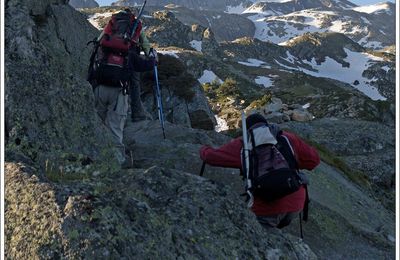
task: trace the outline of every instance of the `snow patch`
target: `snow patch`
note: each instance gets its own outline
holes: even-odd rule
[[[191,47],[195,49],[199,52],[202,52],[202,41],[192,40],[190,43]]]
[[[389,5],[385,3],[378,3],[378,4],[363,6],[361,6],[353,8],[354,11],[359,12],[371,14],[380,11],[389,11]]]
[[[272,87],[273,85],[273,80],[272,82],[271,78],[263,76],[258,76],[255,80],[256,84],[261,85],[262,85],[266,88]]]
[[[266,62],[256,59],[250,58],[246,60],[248,61],[247,62],[241,61],[238,62],[238,63],[243,65],[252,67],[256,67],[271,68],[270,66],[266,65],[265,66]]]
[[[384,66],[381,68],[387,72],[389,72],[390,68],[390,67],[386,65],[387,66]]]
[[[371,25],[371,23],[367,18],[363,17],[360,18],[364,21],[363,22],[369,25]]]
[[[310,64],[317,72],[307,70],[307,69],[300,68],[300,70],[307,74],[317,77],[323,77],[335,79],[349,84],[363,93],[367,96],[374,100],[387,100],[379,92],[374,86],[370,86],[374,79],[370,80],[362,76],[365,67],[369,67],[367,65],[373,62],[382,61],[382,58],[376,57],[372,55],[365,53],[354,52],[347,49],[344,49],[347,55],[347,56],[344,60],[350,63],[350,67],[348,68],[342,67],[342,65],[334,60],[328,57],[326,57],[324,62],[319,65],[316,62],[314,58],[311,62],[304,60],[304,62]],[[360,83],[357,85],[352,84],[356,81]]]
[[[113,12],[108,12],[104,13],[97,13],[89,17],[88,20],[93,26],[99,30],[103,30],[103,29],[98,23],[98,19],[101,19],[111,17],[113,14]]]
[[[221,118],[217,115],[215,115],[216,121],[217,121],[217,125],[215,127],[215,131],[218,132],[229,130],[229,128],[227,124],[227,121]]]
[[[161,50],[156,52],[160,53],[164,55],[167,55],[172,56],[178,59],[179,59],[179,56],[176,54],[180,52],[179,51],[171,50],[169,51]]]
[[[246,10],[246,6],[245,8],[242,3],[240,5],[236,6],[227,6],[226,11],[224,12],[231,14],[241,14]]]
[[[198,80],[201,84],[210,83],[216,80],[221,84],[224,82],[212,71],[208,70],[204,70],[203,74]]]

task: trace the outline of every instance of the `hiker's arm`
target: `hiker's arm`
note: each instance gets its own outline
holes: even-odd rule
[[[133,51],[129,53],[130,57],[129,58],[129,62],[128,67],[132,70],[138,72],[152,71],[156,63],[156,60],[153,58],[148,58],[137,54]]]
[[[210,165],[215,166],[233,168],[241,168],[241,154],[242,142],[240,138],[237,138],[226,144],[218,148],[213,148],[209,146],[205,146],[201,147],[200,152],[200,158],[205,162]]]
[[[140,45],[144,52],[146,56],[148,56],[150,51],[150,43],[144,32],[142,31],[140,34],[139,41]]]
[[[287,136],[291,144],[294,151],[296,160],[297,160],[298,166],[300,169],[304,169],[311,170],[318,166],[320,162],[320,158],[318,153],[315,148],[314,148],[306,143],[300,138],[296,135],[292,133],[286,132],[284,132],[284,135]]]

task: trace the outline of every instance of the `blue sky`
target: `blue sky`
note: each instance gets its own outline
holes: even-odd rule
[[[387,2],[384,0],[349,0],[352,2],[358,5],[366,5],[373,4],[381,2]],[[96,0],[99,4],[100,5],[109,5],[113,2],[115,2],[118,0]],[[142,0],[137,0],[138,3],[142,3],[144,1]],[[394,0],[387,0],[394,3],[396,1]]]

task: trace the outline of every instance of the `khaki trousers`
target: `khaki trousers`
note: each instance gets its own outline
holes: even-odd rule
[[[127,116],[128,108],[129,107],[128,102],[129,96],[122,94],[122,88],[100,85],[95,88],[94,92],[95,98],[95,106],[98,114],[102,120],[105,125],[109,128],[114,138],[114,144],[118,151],[117,157],[121,164],[125,159],[125,148],[123,142],[123,132]]]

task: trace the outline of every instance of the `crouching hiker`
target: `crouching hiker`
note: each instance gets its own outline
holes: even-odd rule
[[[157,52],[152,49],[149,57],[140,56],[136,51],[136,43],[140,34],[141,26],[137,27],[138,20],[135,17],[129,10],[125,10],[113,15],[108,25],[97,40],[92,41],[95,46],[90,60],[90,64],[88,74],[88,80],[92,85],[94,93],[96,110],[105,125],[110,129],[114,139],[115,146],[118,150],[117,157],[123,168],[131,166],[130,161],[125,155],[125,148],[123,142],[123,132],[128,112],[129,91],[134,80],[134,76],[136,72],[152,71],[158,60]]]
[[[203,146],[200,150],[200,158],[208,165],[240,169],[246,182],[246,193],[248,197],[249,206],[257,217],[258,221],[265,227],[271,227],[282,228],[290,224],[292,220],[304,210],[303,219],[307,220],[307,211],[308,197],[306,176],[298,170],[301,169],[313,170],[321,161],[315,149],[310,146],[293,133],[279,130],[278,126],[271,124],[260,114],[252,114],[245,119],[243,114],[243,137],[237,138],[218,148]]]

